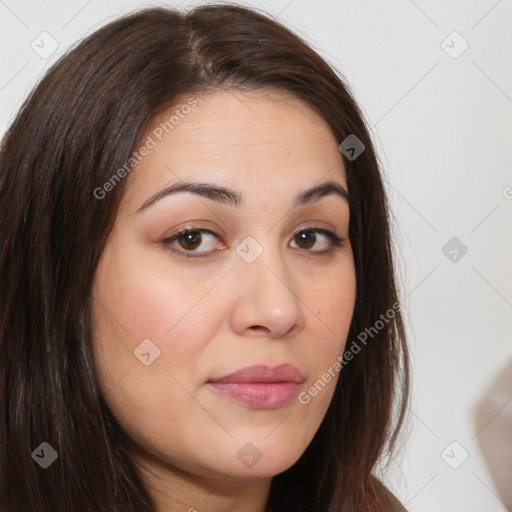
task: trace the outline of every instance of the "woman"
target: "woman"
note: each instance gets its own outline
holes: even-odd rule
[[[160,512],[175,511],[387,511],[404,509],[374,474],[378,462],[393,454],[408,403],[408,354],[395,284],[386,199],[373,146],[359,110],[346,86],[328,65],[298,37],[269,17],[239,6],[201,6],[185,14],[162,8],[147,9],[120,19],[98,30],[57,62],[31,94],[4,138],[0,157],[1,251],[1,406],[0,509],[5,512],[48,511]]]

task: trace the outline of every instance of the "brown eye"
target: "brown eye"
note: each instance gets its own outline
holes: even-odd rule
[[[162,241],[163,246],[168,246],[170,250],[186,257],[200,257],[206,255],[214,250],[218,236],[213,232],[207,229],[196,229],[188,228],[182,230],[170,237]],[[202,250],[196,250],[201,246]]]
[[[297,248],[307,251],[309,253],[315,253],[319,255],[331,253],[342,244],[343,240],[331,231],[320,228],[315,228],[313,229],[304,229],[298,232],[293,239],[297,245]],[[314,250],[311,248],[317,246]]]
[[[308,230],[306,231],[302,231],[296,235],[296,239],[298,244],[299,244],[300,248],[306,249],[310,249],[315,244],[316,240],[316,233],[312,230]]]
[[[181,247],[186,250],[193,250],[197,248],[201,243],[201,235],[200,231],[196,230],[197,231],[189,231],[179,235],[176,239]]]

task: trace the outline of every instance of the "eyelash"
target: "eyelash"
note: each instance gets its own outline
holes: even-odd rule
[[[212,251],[205,251],[195,254],[191,251],[178,250],[170,248],[169,246],[182,235],[195,232],[208,233],[218,238],[217,234],[211,230],[197,227],[188,227],[179,231],[170,237],[163,240],[162,243],[166,248],[181,257],[187,258],[202,258],[207,257]],[[307,228],[307,227],[298,231],[295,235],[305,232],[315,232],[327,236],[330,242],[330,248],[319,251],[315,251],[306,249],[301,250],[320,256],[327,256],[335,252],[343,243],[345,239],[338,237],[334,232],[321,228]]]

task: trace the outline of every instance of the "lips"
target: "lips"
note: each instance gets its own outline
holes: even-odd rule
[[[223,376],[210,379],[207,384],[214,391],[258,409],[274,409],[282,406],[290,401],[298,392],[305,379],[298,368],[289,364],[283,364],[275,367],[264,365],[253,365]]]
[[[218,378],[213,378],[208,382],[222,382],[226,383],[243,382],[258,382],[262,383],[277,382],[290,382],[301,383],[304,381],[304,377],[298,368],[289,364],[283,364],[275,367],[271,367],[266,365],[261,364],[247,367],[235,372],[223,376]]]

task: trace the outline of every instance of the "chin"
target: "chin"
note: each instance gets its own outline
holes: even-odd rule
[[[263,458],[251,467],[247,467],[237,462],[233,463],[232,461],[224,467],[216,466],[214,471],[218,474],[219,472],[225,475],[229,475],[230,479],[244,480],[248,481],[271,478],[287,470],[293,465],[296,459],[292,458],[288,459],[280,459],[268,458],[265,462]]]
[[[266,439],[262,435],[261,440],[247,441],[234,440],[230,444],[235,445],[233,451],[234,457],[226,456],[226,451],[214,457],[213,465],[214,471],[229,474],[234,478],[250,479],[259,478],[269,478],[285,471],[295,464],[305,450],[299,441],[295,444],[283,441],[283,436],[279,436],[275,433]],[[232,450],[228,447],[227,452]]]

